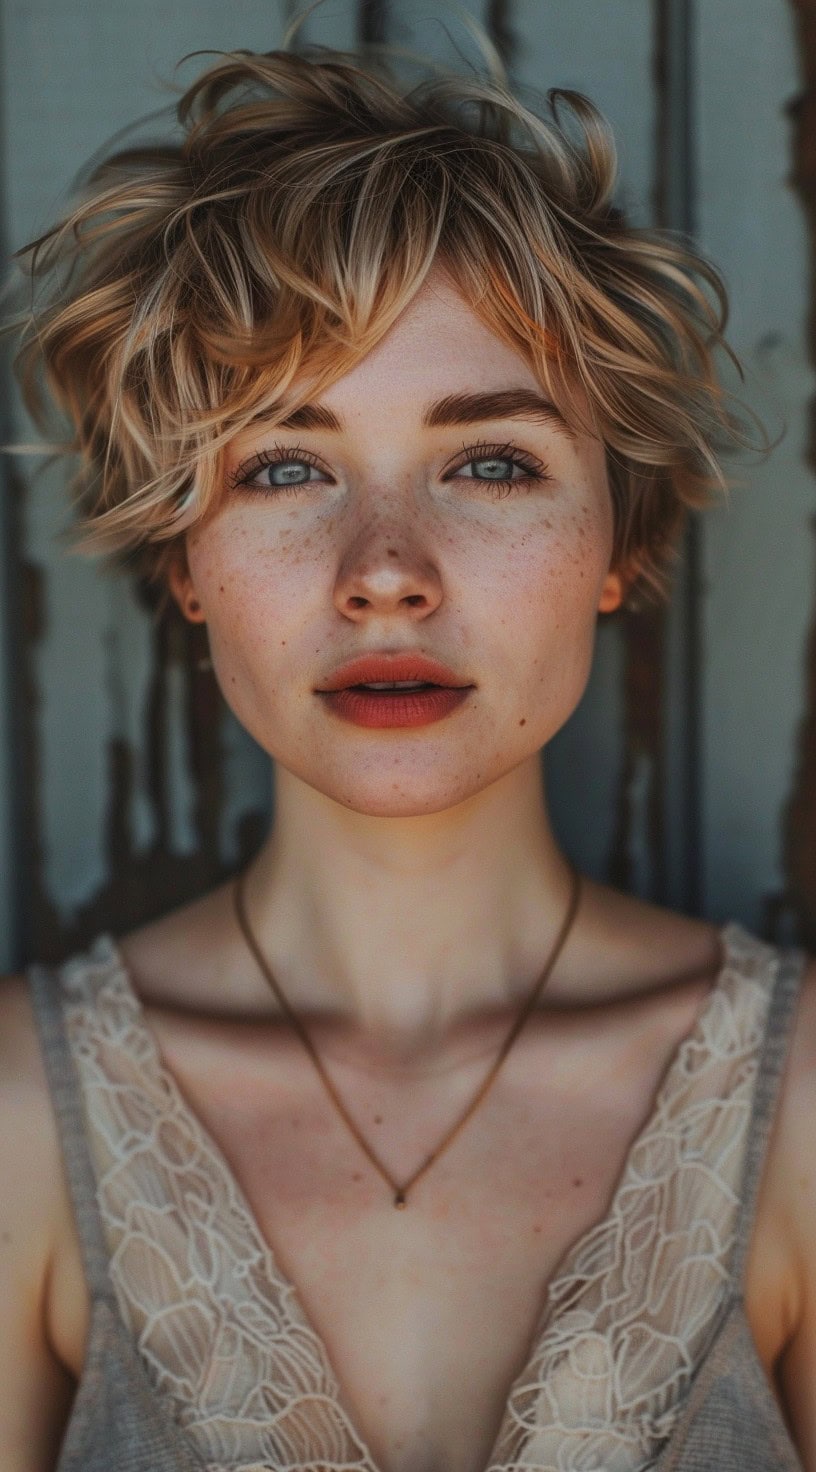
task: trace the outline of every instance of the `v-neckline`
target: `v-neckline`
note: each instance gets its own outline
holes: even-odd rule
[[[504,1439],[514,1394],[529,1374],[545,1332],[550,1325],[555,1292],[591,1238],[611,1224],[636,1151],[650,1133],[677,1076],[701,1040],[711,1010],[731,969],[739,942],[750,937],[740,924],[731,922],[718,928],[722,963],[695,1015],[694,1023],[675,1046],[654,1091],[647,1115],[627,1146],[605,1210],[598,1220],[580,1233],[564,1251],[540,1292],[540,1304],[523,1362],[507,1389],[498,1426],[483,1472],[499,1472],[495,1458]],[[96,958],[107,947],[109,961],[126,989],[158,1083],[168,1092],[193,1133],[199,1136],[244,1214],[253,1244],[262,1256],[272,1281],[286,1298],[309,1333],[332,1383],[334,1404],[361,1449],[366,1472],[385,1472],[377,1463],[350,1409],[324,1340],[306,1310],[298,1288],[283,1271],[277,1255],[261,1229],[258,1218],[217,1140],[204,1125],[166,1062],[120,948],[110,933],[100,935],[94,948]]]

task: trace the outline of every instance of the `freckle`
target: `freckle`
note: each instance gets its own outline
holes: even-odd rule
[[[522,727],[526,725],[526,718],[522,718],[519,722],[519,726]]]
[[[362,1180],[362,1174],[358,1172],[354,1172],[352,1176],[353,1181],[358,1182]]]
[[[539,1223],[535,1223],[533,1226],[533,1232],[536,1234],[540,1234],[542,1230],[542,1225]]]
[[[578,1188],[583,1185],[583,1178],[578,1177],[574,1178],[572,1183],[574,1187]]]
[[[376,1124],[382,1124],[382,1116],[376,1114],[373,1118],[373,1122]]]
[[[220,585],[219,590],[219,592],[223,594],[225,590],[223,585]]]
[[[388,548],[387,551],[387,555],[392,558],[397,557],[398,553],[396,549]]]
[[[286,643],[286,640],[281,640],[281,647],[285,647]]]

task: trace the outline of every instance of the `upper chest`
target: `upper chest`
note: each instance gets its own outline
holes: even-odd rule
[[[605,1217],[630,1144],[650,1114],[656,1088],[701,1005],[704,990],[690,988],[669,1007],[596,1018],[598,1026],[531,1031],[508,1061],[485,1101],[410,1194],[406,1211],[394,1211],[391,1194],[333,1108],[301,1046],[285,1032],[263,1038],[185,1025],[159,1012],[149,1019],[164,1061],[188,1108],[215,1142],[287,1284],[296,1284],[298,1297],[329,1356],[345,1404],[380,1468],[393,1472],[483,1472],[504,1411],[509,1386],[524,1365],[546,1304],[546,1290],[569,1248]],[[491,1061],[485,1057],[447,1079],[420,1080],[398,1087],[335,1068],[334,1079],[361,1131],[397,1180],[410,1174],[461,1116]],[[222,1223],[212,1222],[214,1245]]]
[[[670,1011],[535,1025],[510,1057],[480,1107],[409,1192],[407,1209],[395,1211],[390,1190],[341,1119],[300,1045],[285,1028],[260,1043],[178,1028],[171,1019],[153,1018],[164,1059],[192,1108],[223,1152],[280,1267],[325,1346],[347,1406],[380,1468],[393,1472],[482,1472],[498,1431],[511,1382],[522,1368],[546,1304],[546,1290],[568,1248],[605,1215],[629,1144],[648,1115],[668,1059],[693,1022],[704,991],[696,989]],[[436,1149],[467,1108],[491,1061],[490,1054],[449,1075],[392,1083],[331,1063],[332,1078],[357,1126],[393,1178],[403,1181]]]

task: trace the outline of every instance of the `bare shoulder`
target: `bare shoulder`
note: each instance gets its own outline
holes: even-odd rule
[[[4,1183],[0,1199],[0,1239],[7,1257],[11,1252],[34,1293],[40,1287],[48,1267],[59,1200],[60,1160],[58,1139],[28,985],[23,975],[0,977],[0,1177]]]
[[[57,1132],[26,978],[13,976],[0,979],[0,1260],[0,1466],[18,1472],[36,1472],[53,1465],[72,1397],[72,1378],[51,1343],[49,1331],[49,1284],[58,1244],[65,1227],[66,1197]]]
[[[785,1243],[785,1272],[783,1277],[781,1350],[775,1367],[788,1418],[804,1468],[816,1468],[816,1154],[812,1145],[816,1134],[816,958],[807,960],[767,1157],[757,1215],[757,1230],[761,1236],[764,1223],[772,1229],[761,1240]]]

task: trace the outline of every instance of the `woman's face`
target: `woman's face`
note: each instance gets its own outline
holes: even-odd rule
[[[563,724],[581,698],[591,665],[597,611],[616,608],[622,593],[620,577],[609,572],[614,527],[602,443],[570,432],[555,412],[522,403],[522,393],[544,397],[525,361],[484,326],[440,271],[436,271],[375,350],[319,397],[319,414],[301,415],[297,427],[259,421],[229,444],[226,467],[227,487],[217,513],[187,538],[188,572],[179,567],[171,576],[172,590],[188,616],[207,623],[213,662],[222,691],[240,722],[284,768],[335,801],[364,814],[402,816],[441,811],[480,792],[537,752]],[[354,658],[418,654],[447,666],[459,695],[326,694],[335,672]],[[504,405],[466,398],[513,394]],[[381,683],[387,674],[363,670],[362,677]]]

